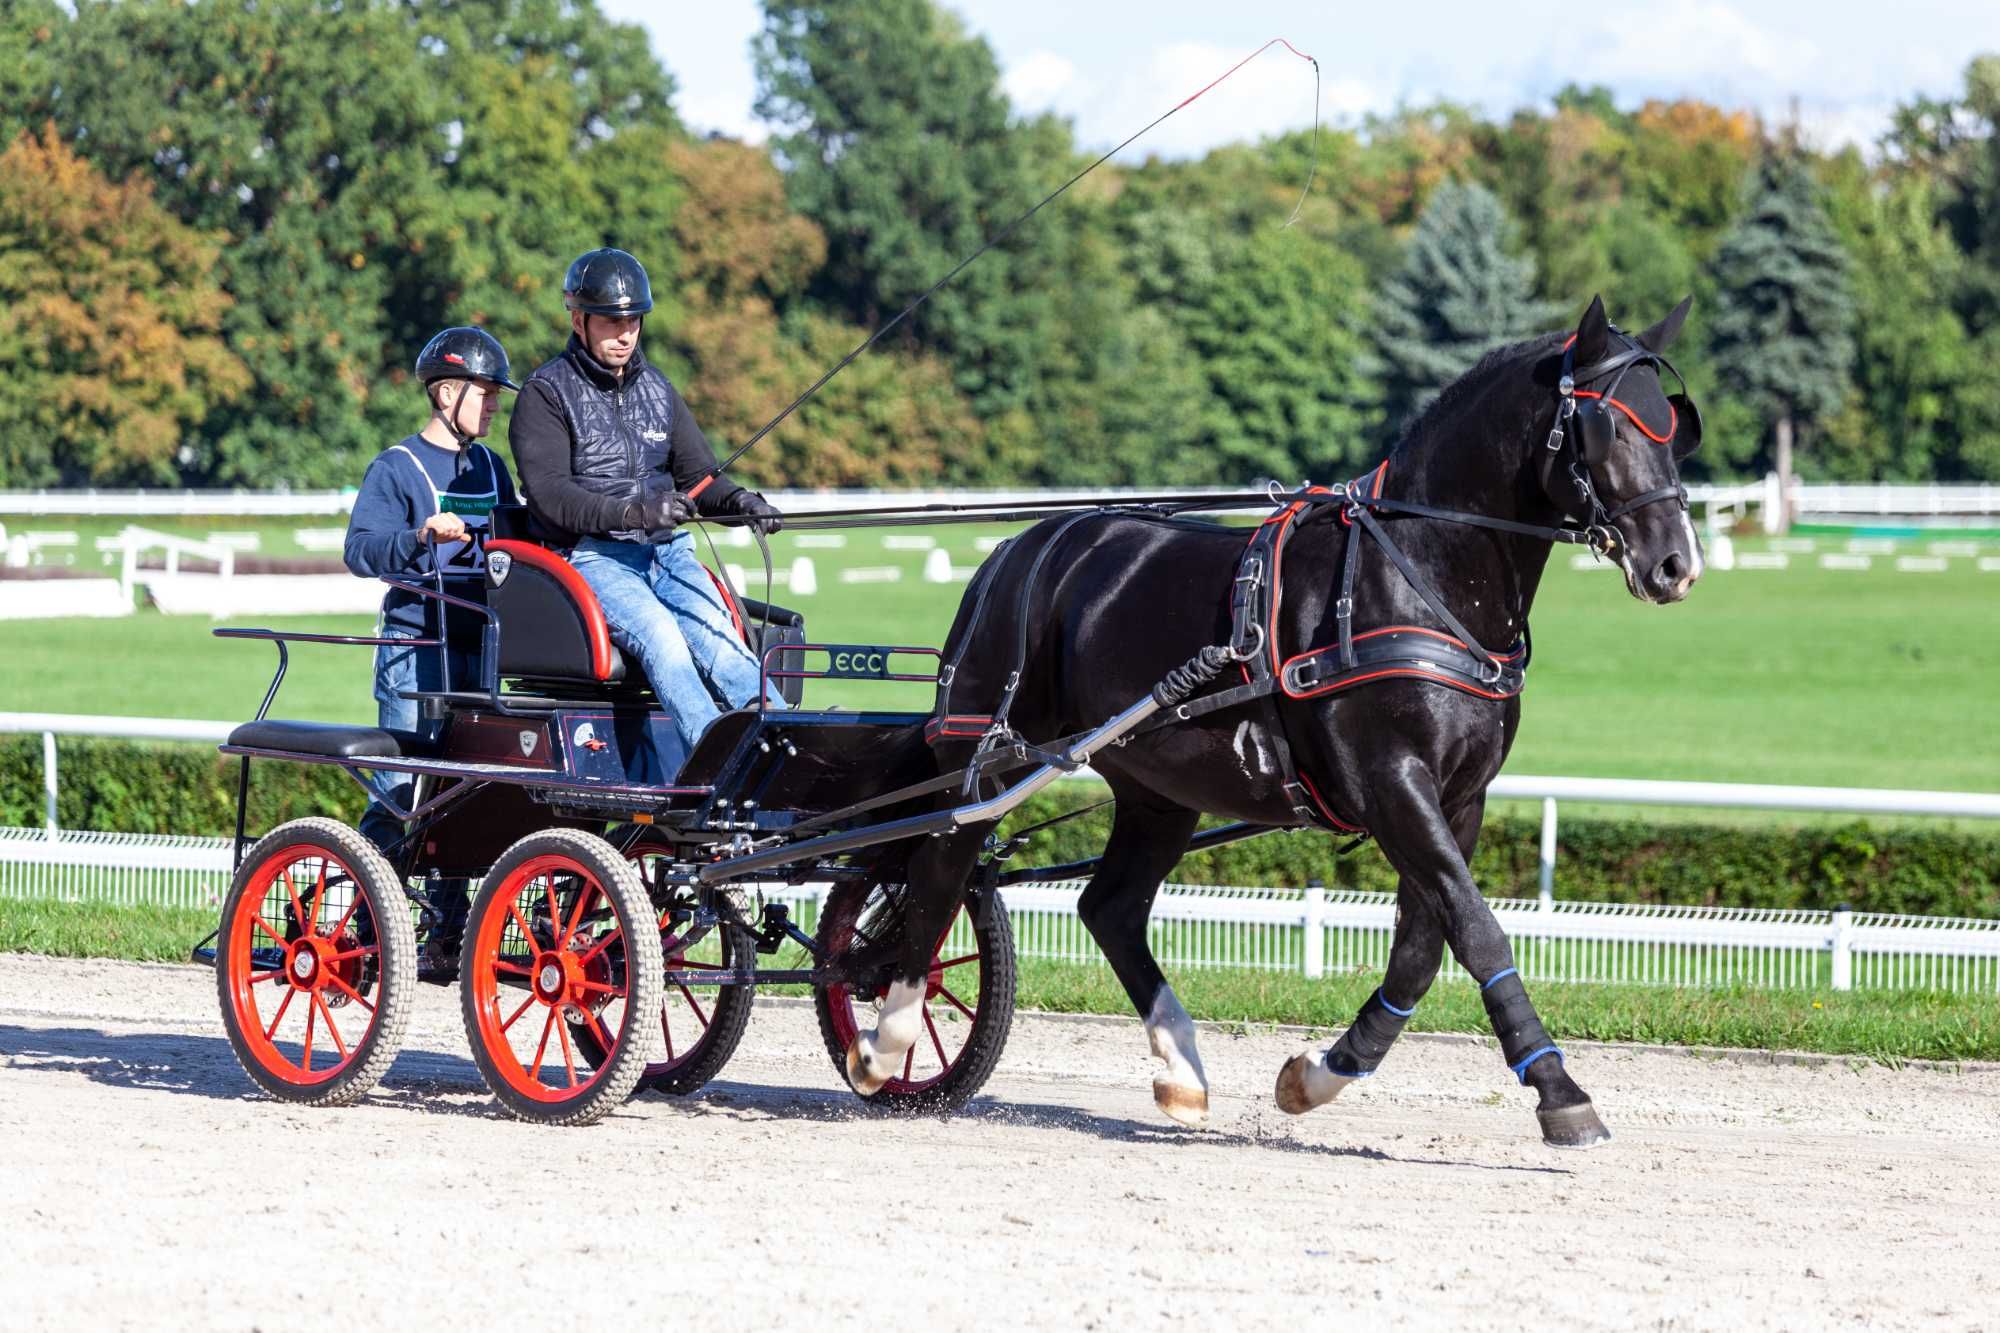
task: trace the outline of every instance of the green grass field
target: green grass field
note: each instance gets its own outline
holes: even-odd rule
[[[1544,1021],[1558,1038],[1821,1052],[1887,1062],[1911,1059],[2000,1060],[2000,1002],[1990,995],[1868,991],[1700,989],[1575,984],[1535,986],[1535,999]],[[212,912],[0,899],[0,951],[179,962],[216,924]],[[1290,1023],[1332,1031],[1344,1028],[1381,978],[1376,972],[1354,972],[1312,981],[1290,974],[1225,970],[1176,969],[1173,980],[1184,1005],[1198,1019],[1237,1023]],[[1078,1013],[1130,1014],[1130,1004],[1107,967],[1023,959],[1020,970],[1019,1003],[1022,1008]],[[1409,1030],[1491,1034],[1478,994],[1469,984],[1440,982],[1420,1006]],[[780,956],[771,965],[801,966],[799,959]]]
[[[1609,567],[1578,570],[1558,551],[1535,609],[1536,657],[1510,773],[1978,790],[2000,790],[2000,572],[1979,572],[1973,559],[1953,558],[1946,573],[1898,573],[1885,555],[1867,571],[1820,570],[1811,555],[1794,555],[1791,569],[1711,571],[1681,606],[1660,609],[1635,602]],[[253,712],[276,659],[267,645],[213,640],[207,622],[146,612],[124,620],[10,621],[0,665],[0,709],[236,719]],[[1010,529],[968,526],[848,534],[844,549],[804,548],[792,533],[773,543],[781,573],[800,554],[814,558],[820,586],[810,597],[776,587],[775,600],[805,611],[815,640],[936,645],[946,631],[964,585],[923,582],[924,551],[885,548],[884,538],[932,537],[961,569],[984,558],[975,542]],[[306,646],[296,650],[277,715],[355,721],[371,716],[366,649]],[[851,706],[928,707],[926,686],[814,683],[808,700]],[[270,620],[275,626],[366,633],[366,620]],[[722,558],[745,567],[754,593],[762,582],[754,548],[723,547]],[[897,582],[841,583],[841,569],[898,568]],[[221,520],[178,528],[196,532],[229,527]]]

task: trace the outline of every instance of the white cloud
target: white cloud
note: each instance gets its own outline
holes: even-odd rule
[[[1072,61],[1049,51],[1037,50],[1008,68],[1002,78],[1003,90],[1017,109],[1032,112],[1053,109],[1064,96],[1074,97],[1082,90],[1077,87],[1077,68]]]

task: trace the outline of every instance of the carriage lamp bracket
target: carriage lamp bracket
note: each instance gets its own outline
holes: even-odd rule
[[[757,954],[775,954],[787,940],[802,946],[817,960],[822,956],[817,942],[796,926],[790,919],[789,905],[781,902],[766,902],[759,926],[754,933]]]

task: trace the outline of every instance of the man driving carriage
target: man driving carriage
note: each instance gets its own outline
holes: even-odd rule
[[[724,600],[700,562],[686,524],[695,514],[749,516],[764,533],[778,532],[783,518],[762,496],[714,474],[716,456],[677,389],[639,349],[643,320],[653,305],[646,271],[632,254],[607,248],[585,253],[570,266],[563,286],[572,332],[564,351],[529,376],[511,419],[510,439],[530,510],[557,541],[571,545],[568,558],[597,595],[616,645],[637,658],[689,750],[722,710],[747,706],[758,696],[760,664],[739,638]],[[640,780],[672,777],[648,773]]]

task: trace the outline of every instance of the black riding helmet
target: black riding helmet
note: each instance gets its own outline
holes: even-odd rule
[[[568,269],[563,288],[565,309],[587,314],[617,317],[645,315],[654,307],[648,277],[642,265],[629,253],[613,248],[600,248],[578,257]]]
[[[473,379],[489,381],[505,389],[519,391],[520,386],[511,381],[509,358],[498,340],[482,329],[460,326],[445,329],[433,336],[420,352],[415,364],[415,374],[426,387],[440,380]]]

